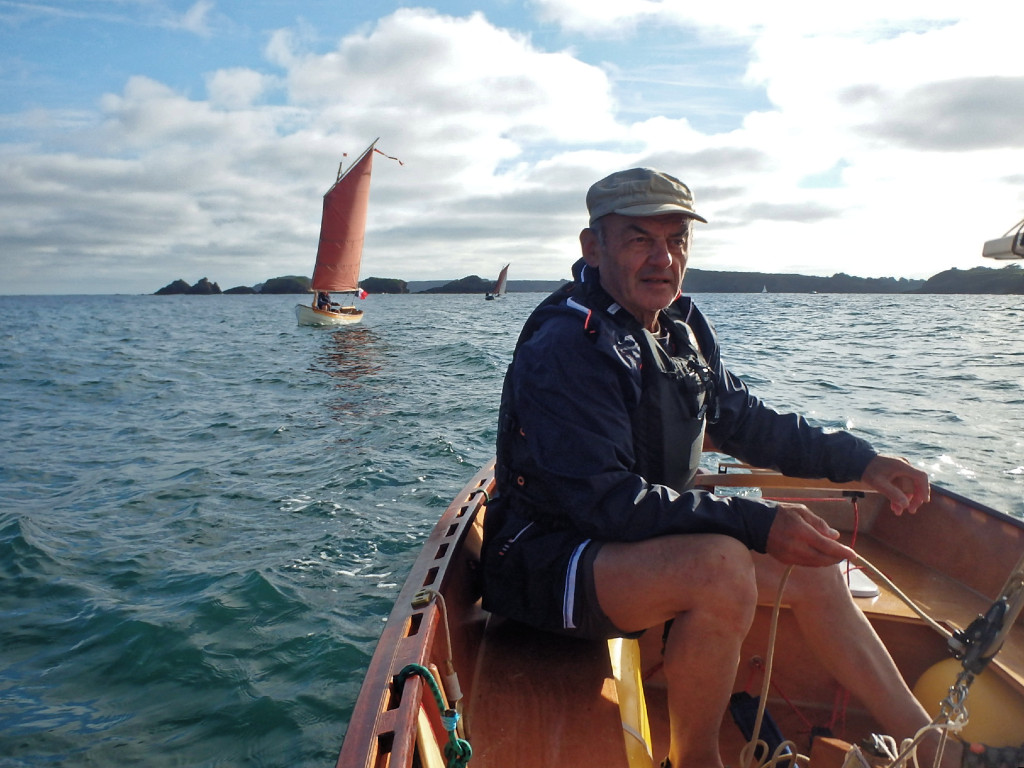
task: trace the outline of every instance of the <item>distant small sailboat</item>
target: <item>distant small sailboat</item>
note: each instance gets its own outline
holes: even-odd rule
[[[314,293],[311,305],[296,305],[295,310],[299,325],[322,326],[333,326],[357,323],[363,318],[363,312],[354,306],[344,306],[331,300],[330,292],[357,294],[362,300],[368,294],[359,287],[359,276],[367,215],[373,154],[376,140],[344,172],[340,164],[336,181],[324,196],[321,229],[316,261],[311,284]]]
[[[507,275],[510,264],[506,264],[502,269],[494,286],[491,292],[487,293],[485,297],[486,300],[492,300],[505,295],[507,291]]]
[[[766,285],[763,285],[761,293],[763,294],[768,293]]]

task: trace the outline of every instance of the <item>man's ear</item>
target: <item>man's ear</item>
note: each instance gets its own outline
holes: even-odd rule
[[[579,236],[582,255],[587,265],[595,268],[599,268],[599,244],[597,234],[592,228],[586,228],[581,231]]]

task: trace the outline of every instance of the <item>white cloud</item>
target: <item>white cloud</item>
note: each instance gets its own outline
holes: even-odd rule
[[[534,7],[542,21],[557,23],[569,31],[587,34],[622,36],[633,33],[638,25],[646,21],[656,19],[665,12],[665,4],[659,0],[530,0],[530,5]]]
[[[72,143],[99,147],[91,157],[41,150],[2,159],[0,194],[11,203],[1,215],[23,223],[4,249],[35,263],[59,258],[63,267],[91,258],[150,263],[150,281],[134,290],[152,290],[178,276],[192,281],[205,274],[226,285],[255,283],[276,274],[310,272],[322,195],[343,149],[355,154],[375,136],[384,135],[381,146],[407,163],[376,172],[371,222],[381,242],[402,253],[402,259],[366,257],[370,272],[401,277],[458,276],[461,270],[488,271],[479,254],[489,248],[501,253],[512,247],[510,213],[525,205],[541,215],[551,210],[521,196],[527,191],[544,200],[552,193],[529,179],[532,164],[520,156],[539,145],[575,146],[622,133],[613,118],[605,73],[566,54],[539,52],[524,38],[493,27],[477,14],[460,20],[428,12],[400,11],[368,31],[343,39],[335,51],[315,54],[301,49],[295,38],[279,33],[268,46],[268,56],[285,71],[279,76],[237,67],[207,75],[208,98],[191,98],[149,77],[132,77],[121,92],[103,97],[101,119],[75,132]],[[285,104],[262,103],[270,92],[282,97]],[[82,289],[82,281],[72,280],[67,290]],[[189,274],[189,261],[205,266]],[[571,186],[578,194],[585,175]]]
[[[274,83],[272,78],[251,69],[239,68],[217,70],[206,78],[207,91],[211,105],[216,108],[227,109],[243,109],[251,106],[261,98]]]
[[[388,116],[402,112],[411,117],[404,129],[430,136],[470,118],[469,134],[525,136],[529,140],[549,139],[559,142],[581,142],[604,138],[617,129],[609,105],[609,84],[603,72],[564,53],[549,53],[536,50],[527,38],[493,27],[480,13],[459,19],[421,10],[401,10],[382,20],[372,31],[344,39],[337,50],[324,55],[297,52],[288,36],[277,36],[268,50],[273,59],[287,67],[289,95],[293,103],[317,107],[356,106],[360,112]]]
[[[23,140],[0,147],[0,260],[6,290],[104,291],[120,280],[117,290],[149,292],[180,276],[191,282],[205,275],[226,287],[311,271],[321,200],[344,150],[352,157],[374,138],[406,165],[376,158],[364,274],[416,279],[487,275],[511,259],[518,277],[564,277],[576,253],[586,187],[605,173],[634,165],[658,165],[683,177],[696,191],[698,208],[712,222],[698,231],[693,264],[699,268],[924,277],[947,268],[977,266],[982,241],[996,236],[1022,215],[1020,112],[1024,66],[1015,56],[1014,25],[976,8],[912,1],[881,13],[873,0],[850,8],[839,21],[812,5],[752,3],[740,9],[649,0],[613,5],[581,0],[536,1],[538,11],[577,30],[671,41],[672,30],[687,29],[687,39],[729,40],[748,52],[746,84],[769,97],[725,132],[694,128],[696,121],[650,113],[627,119],[619,102],[630,67],[585,61],[579,51],[539,49],[527,35],[495,27],[481,13],[456,18],[427,10],[402,9],[320,51],[309,29],[280,30],[268,38],[263,66],[227,66],[206,74],[206,94],[185,94],[152,77],[133,76],[93,114],[40,111],[5,118],[0,127],[18,122]],[[198,3],[189,11],[198,31],[215,11],[212,3]],[[40,283],[37,276],[46,263],[64,284]]]
[[[215,4],[210,0],[198,0],[181,15],[172,18],[168,25],[173,28],[177,28],[197,35],[201,37],[208,37],[212,34],[211,25],[211,13]]]
[[[695,4],[671,1],[639,4],[630,15],[581,0],[536,0],[548,16],[570,29],[600,36],[625,26],[671,38],[673,27],[696,33],[700,39],[737,40],[749,46],[748,85],[765,89],[771,108],[747,114],[741,128],[719,135],[696,135],[684,121],[653,120],[634,128],[652,147],[668,145],[674,133],[691,152],[690,163],[711,149],[751,154],[752,164],[705,170],[699,163],[678,167],[705,201],[711,223],[699,237],[694,263],[707,267],[825,272],[832,263],[853,274],[926,276],[953,266],[976,266],[981,244],[1018,218],[1024,199],[1019,182],[1009,180],[1020,166],[1024,66],[1014,42],[1024,10],[984,1],[967,7],[947,2],[858,3],[837,14],[826,3]],[[811,188],[805,181],[837,168],[831,188]]]

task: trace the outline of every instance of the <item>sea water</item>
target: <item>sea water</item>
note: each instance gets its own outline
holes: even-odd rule
[[[291,296],[126,296],[0,297],[0,766],[331,766],[335,761],[363,674],[395,596],[425,536],[457,490],[492,456],[501,380],[523,320],[542,295],[514,293],[493,302],[478,296],[370,296],[362,324],[335,329],[298,327]],[[765,401],[829,428],[846,428],[927,470],[936,483],[1014,516],[1024,517],[1024,304],[1020,297],[703,294],[695,297],[719,330],[725,362]]]

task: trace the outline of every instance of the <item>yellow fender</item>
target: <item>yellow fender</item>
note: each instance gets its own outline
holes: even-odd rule
[[[1009,684],[997,676],[990,668],[978,675],[971,685],[965,703],[968,713],[968,721],[960,733],[963,739],[993,747],[1018,746],[1024,742],[1024,700]],[[937,663],[923,673],[913,688],[914,695],[930,715],[935,717],[962,667],[961,662],[951,658]]]

